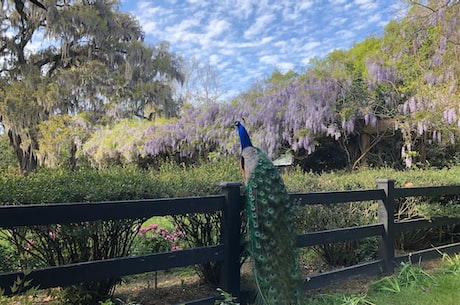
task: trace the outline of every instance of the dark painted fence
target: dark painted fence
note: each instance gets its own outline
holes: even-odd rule
[[[0,228],[6,228],[37,225],[75,223],[86,221],[130,219],[170,215],[181,215],[189,213],[209,213],[222,211],[221,233],[223,244],[189,249],[170,252],[102,260],[33,270],[26,278],[32,279],[31,287],[38,286],[42,289],[104,279],[211,262],[223,262],[220,287],[236,296],[240,296],[240,212],[244,205],[245,198],[240,194],[240,183],[222,183],[223,195],[214,196],[166,199],[64,204],[22,205],[0,206]],[[303,234],[297,237],[297,247],[306,247],[349,240],[355,240],[375,236],[379,237],[379,260],[368,262],[328,272],[312,275],[305,279],[304,286],[306,290],[316,289],[354,277],[379,273],[390,275],[401,261],[436,258],[441,252],[450,254],[460,252],[460,243],[449,244],[433,249],[426,249],[414,252],[409,255],[395,256],[394,241],[396,234],[405,231],[460,223],[460,219],[450,218],[396,222],[394,218],[395,200],[399,198],[418,196],[431,197],[435,196],[460,195],[460,186],[395,188],[393,180],[382,179],[377,181],[377,189],[297,194],[291,194],[291,199],[300,205],[333,204],[366,201],[377,201],[379,206],[378,211],[379,223]],[[0,274],[0,287],[8,293],[11,286],[18,276],[24,276],[19,272]],[[219,296],[211,296],[203,299],[190,301],[185,304],[212,304]]]

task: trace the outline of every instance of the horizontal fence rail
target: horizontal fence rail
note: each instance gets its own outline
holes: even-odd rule
[[[460,195],[460,186],[435,186],[433,187],[417,187],[399,188],[395,189],[395,197],[403,198],[408,197],[422,196],[431,197],[436,197],[450,195]]]
[[[71,264],[34,270],[25,276],[25,280],[30,280],[30,287],[38,287],[42,289],[61,286],[67,286],[80,283],[103,280],[110,278],[118,278],[122,276],[138,274],[155,271],[206,263],[210,262],[223,261],[223,245],[212,246],[180,250],[172,252],[152,254],[102,260]],[[9,283],[13,283],[18,277],[22,277],[24,273],[5,273],[0,278],[0,287],[8,288],[4,286]]]
[[[218,196],[196,197],[163,199],[102,202],[51,204],[41,204],[0,206],[0,227],[7,228],[23,226],[39,225],[77,223],[87,221],[132,219],[171,215],[183,215],[189,213],[210,213],[222,210],[226,198],[222,195]]]
[[[384,190],[379,189],[375,189],[371,190],[363,190],[341,191],[326,192],[316,193],[296,193],[290,194],[291,201],[299,205],[329,204],[345,203],[350,202],[356,202],[378,200],[382,200],[385,196]]]
[[[383,225],[379,224],[373,224],[375,225],[370,225],[351,227],[335,229],[323,231],[312,232],[300,235],[297,236],[297,247],[306,247],[313,246],[330,243],[335,243],[348,240],[352,238],[355,240],[364,238],[369,237],[382,235],[384,231]]]
[[[222,213],[221,224],[222,244],[175,251],[86,262],[32,270],[25,279],[32,279],[31,286],[46,288],[71,285],[89,281],[94,281],[148,272],[211,262],[220,262],[222,266],[220,287],[238,297],[245,295],[240,291],[241,219],[241,211],[245,205],[245,197],[240,194],[240,183],[221,183],[223,194],[215,196],[105,202],[0,206],[0,228],[5,229],[38,225],[60,224],[127,219],[146,219],[154,216],[183,215],[193,213]],[[391,274],[400,262],[411,260],[430,259],[443,255],[460,252],[460,242],[429,249],[425,249],[396,257],[393,244],[396,235],[407,231],[459,224],[460,219],[445,217],[430,219],[416,219],[397,222],[394,217],[396,199],[415,196],[432,197],[460,195],[460,186],[394,188],[394,180],[378,179],[377,189],[310,193],[290,193],[290,200],[297,205],[327,205],[369,201],[378,203],[378,223],[308,233],[297,236],[296,247],[308,247],[373,237],[379,238],[379,259],[336,270],[310,275],[304,278],[304,288],[307,290],[319,288],[355,277],[379,273]],[[0,273],[0,287],[7,292],[21,272]],[[212,304],[220,296],[211,296],[203,299],[190,301],[182,304]]]
[[[455,218],[445,217],[439,217],[441,218],[429,219],[431,220],[423,219],[418,219],[406,220],[399,222],[395,222],[395,232],[398,233],[422,229],[433,228],[448,225],[454,225],[459,223],[459,219]]]

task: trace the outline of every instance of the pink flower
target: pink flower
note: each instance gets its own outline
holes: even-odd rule
[[[144,235],[150,230],[147,228],[142,228],[142,226],[139,230],[139,233],[143,235]]]
[[[30,238],[27,242],[27,243],[24,247],[25,250],[31,250],[33,247],[34,241],[31,239]]]
[[[172,245],[171,246],[171,251],[181,250],[180,249],[180,247],[174,244]]]
[[[158,224],[153,224],[149,226],[149,229],[154,230],[156,230],[158,228]]]

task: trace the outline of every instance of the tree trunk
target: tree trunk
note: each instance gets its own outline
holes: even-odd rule
[[[362,167],[365,168],[368,166],[367,159],[367,154],[370,148],[370,135],[366,133],[362,133],[360,137],[360,141],[361,143],[360,147],[361,151],[361,157],[360,155],[361,160],[360,162]]]
[[[36,143],[35,139],[31,139],[31,144],[25,149],[21,148],[22,141],[21,136],[15,133],[11,130],[9,130],[8,135],[10,142],[18,159],[19,164],[21,172],[32,172],[36,169],[38,164],[36,155],[34,153],[34,148],[38,148],[38,144]]]
[[[420,140],[420,149],[419,147],[420,155],[420,162],[421,164],[425,164],[427,159],[427,151],[426,140],[427,134],[425,131],[424,133]]]
[[[74,171],[76,168],[76,164],[77,160],[76,156],[77,150],[77,146],[73,140],[71,142],[71,146],[69,162],[70,162],[71,171]]]

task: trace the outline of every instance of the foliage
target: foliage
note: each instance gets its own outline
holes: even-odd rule
[[[8,138],[5,133],[0,133],[0,150],[2,153],[0,156],[0,172],[8,172],[17,170],[18,166],[18,164],[15,154],[14,156],[14,152],[8,142]]]
[[[367,224],[375,222],[377,214],[377,205],[372,203],[350,203],[332,206],[328,205],[306,206],[296,208],[295,219],[299,231],[306,232],[312,232]],[[343,241],[343,242],[319,245],[312,248],[326,264],[333,266],[350,266],[365,261],[370,261],[378,257],[376,250],[378,242],[376,238],[367,238],[367,239]]]
[[[131,15],[122,13],[118,9],[119,1],[74,1],[62,3],[55,0],[45,0],[43,3],[47,10],[35,5],[25,5],[19,14],[14,2],[2,2],[0,35],[2,39],[0,50],[1,61],[0,94],[0,121],[13,146],[22,171],[34,171],[38,163],[55,165],[62,151],[66,151],[74,158],[79,145],[86,138],[88,127],[83,134],[79,130],[82,126],[77,123],[80,115],[86,116],[88,126],[97,124],[106,125],[121,118],[137,116],[141,118],[168,117],[177,115],[181,103],[173,98],[173,82],[183,82],[183,77],[180,71],[180,59],[169,51],[169,46],[166,42],[152,48],[143,44],[144,35],[139,24]],[[54,125],[58,126],[63,132],[54,140]],[[34,41],[41,41],[38,50],[31,46]],[[70,125],[76,129],[69,130]]]
[[[185,240],[190,247],[200,247],[221,244],[221,236],[220,232],[221,224],[221,213],[207,213],[205,214],[188,214],[184,216],[178,215],[173,217],[175,223],[184,229],[185,235]],[[204,264],[198,265],[195,267],[197,273],[201,279],[210,284],[217,285],[220,279],[220,271],[222,266],[222,262],[211,262]]]
[[[9,229],[9,240],[15,247],[19,255],[18,259],[22,269],[30,269],[38,267],[63,265],[82,262],[127,256],[131,253],[132,245],[137,232],[131,228],[141,224],[144,220],[121,220],[117,221],[104,221],[77,223],[58,225],[36,226],[25,228],[17,228]],[[115,285],[120,279],[114,279],[101,280],[67,287],[62,289],[62,297],[66,304],[92,304],[112,294]]]
[[[459,204],[460,200],[459,196],[444,196],[441,198],[433,198],[427,202],[423,202],[417,206],[417,211],[422,215],[428,218],[445,217],[460,217],[460,206]],[[435,204],[435,202],[439,204]]]
[[[118,298],[114,299],[115,300],[108,299],[103,302],[99,302],[99,305],[142,305],[139,303],[127,303],[122,300]]]
[[[182,115],[179,119],[165,120],[157,120],[153,122],[141,122],[129,120],[125,120],[117,124],[112,128],[99,129],[84,145],[82,153],[88,156],[95,166],[104,168],[114,162],[118,162],[122,164],[142,164],[142,159],[150,163],[149,158],[160,159],[167,157],[181,161],[196,160],[209,157],[208,153],[214,151],[218,152],[214,156],[222,155],[237,151],[238,143],[236,137],[230,137],[235,133],[233,128],[234,118],[238,116],[237,110],[227,104],[207,104],[200,107],[189,107],[184,109]],[[220,141],[224,137],[231,140],[224,142]]]
[[[137,232],[132,230],[134,226],[142,224],[143,220],[124,220],[118,221],[95,222],[60,225],[37,226],[30,228],[15,228],[9,230],[9,240],[15,246],[22,269],[40,266],[53,266],[72,263],[125,256],[130,254],[132,244]],[[144,179],[126,171],[123,176],[119,170],[117,177],[114,171],[110,173],[84,172],[79,173],[42,171],[27,177],[15,176],[2,186],[14,191],[10,196],[1,198],[3,202],[12,203],[73,202],[115,200],[121,197],[130,198],[141,196],[142,190],[136,192],[137,183]],[[62,296],[67,304],[85,302],[91,303],[104,298],[112,293],[113,287],[117,282],[117,278],[108,280],[73,286],[63,290]],[[130,190],[123,186],[131,185]]]
[[[207,102],[196,105],[183,105],[173,98],[174,82],[183,83],[184,77],[180,72],[181,60],[169,51],[169,44],[165,42],[152,49],[142,44],[143,35],[136,21],[118,11],[114,1],[104,1],[98,6],[80,0],[61,7],[51,0],[46,2],[47,11],[35,6],[25,6],[26,13],[36,19],[24,19],[9,5],[4,11],[6,26],[15,36],[2,32],[5,43],[2,51],[5,58],[0,88],[2,120],[23,169],[32,170],[37,162],[49,165],[61,164],[66,159],[76,163],[76,151],[89,158],[93,165],[101,168],[114,164],[135,164],[148,167],[167,157],[188,162],[214,154],[239,154],[236,134],[230,128],[234,120],[244,117],[256,144],[274,158],[290,149],[303,169],[326,170],[372,166],[400,167],[405,166],[450,166],[458,162],[458,88],[459,70],[456,58],[459,51],[458,17],[460,5],[455,1],[430,1],[427,5],[413,0],[408,15],[400,20],[389,22],[382,37],[370,37],[347,50],[337,50],[320,59],[314,59],[304,72],[274,72],[269,78],[260,81],[228,103],[217,103],[218,85],[209,83],[209,74],[203,75],[204,96]],[[30,42],[26,32],[35,38],[44,26],[46,39],[51,45],[24,57],[24,49]],[[195,65],[189,73],[204,70],[212,74],[212,68]],[[85,118],[85,127],[74,120]],[[177,116],[176,120],[162,120]],[[62,132],[56,135],[54,128]]]
[[[29,272],[25,271],[22,277],[18,276],[10,288],[11,292],[11,296],[4,296],[4,291],[0,289],[0,305],[15,304],[27,305],[31,305],[35,304],[36,300],[36,295],[38,288],[36,287],[30,287],[30,281],[27,277]]]
[[[68,116],[70,115],[62,115],[58,116],[52,116],[49,119],[38,124],[38,136],[40,139],[40,149],[37,153],[37,155],[43,164],[52,167],[60,166],[69,168],[73,170],[76,168],[77,159],[76,152],[81,150],[82,141],[84,142],[92,130],[91,125],[86,116],[82,115]]]
[[[155,224],[152,224],[147,227],[142,227],[137,230],[138,233],[137,240],[135,243],[133,253],[135,255],[179,250],[180,248],[180,242],[184,235],[184,233],[180,228],[176,227],[173,232],[170,232],[166,229]]]
[[[234,158],[225,158],[212,162],[204,161],[199,164],[191,166],[181,165],[171,161],[166,161],[156,170],[145,171],[132,167],[123,168],[119,167],[114,167],[104,170],[83,169],[73,172],[65,170],[53,170],[43,169],[27,176],[10,174],[0,176],[0,204],[32,204],[62,202],[88,202],[153,198],[163,198],[210,195],[220,193],[221,189],[218,184],[223,181],[240,181],[241,177],[238,167],[238,160]]]
[[[451,256],[445,253],[441,253],[442,255],[442,261],[441,268],[442,266],[441,272],[445,274],[450,274],[459,275],[460,273],[460,256],[459,254],[455,254]]]
[[[5,242],[3,242],[4,238],[4,233],[3,231],[0,235],[0,273],[14,271],[19,266],[16,266],[16,260],[17,262],[15,250],[9,243]]]
[[[372,288],[378,291],[383,291],[395,293],[400,293],[403,288],[410,287],[422,287],[430,285],[433,286],[437,285],[436,278],[426,272],[419,266],[415,266],[410,262],[408,263],[402,263],[400,270],[396,276],[385,277],[373,283]]]
[[[368,293],[362,294],[339,293],[329,294],[315,294],[308,298],[307,303],[313,305],[347,305],[352,304],[369,305],[373,304],[378,305],[389,304],[396,305],[421,304],[425,305],[436,304],[445,304],[454,305],[458,303],[459,291],[458,273],[450,271],[458,269],[458,263],[457,254],[454,258],[444,253],[442,263],[439,269],[431,273],[426,272],[419,266],[415,266],[410,263],[403,263],[400,268],[399,272],[395,275],[389,277],[385,277],[372,282],[366,287]]]
[[[416,170],[400,172],[390,168],[361,170],[351,174],[346,172],[326,173],[319,175],[304,172],[299,168],[295,168],[283,175],[287,187],[289,192],[313,192],[339,190],[372,189],[376,187],[376,179],[383,177],[390,177],[396,180],[395,187],[403,187],[407,185],[420,186],[459,185],[459,166],[450,169],[434,170]],[[331,206],[325,205],[320,205],[297,207],[296,214],[296,221],[299,232],[310,232],[352,226],[371,224],[377,222],[377,202],[363,202],[335,205]],[[343,266],[370,260],[376,258],[377,239],[369,238],[356,241],[348,241],[323,245],[313,248],[327,264]],[[446,241],[457,238],[455,235],[459,228],[450,226],[424,230],[418,230],[402,233],[397,236],[396,248],[404,250],[419,249],[441,244]],[[425,198],[415,197],[417,198],[406,198],[398,201],[395,217],[399,220],[407,220],[424,217],[430,218],[430,213],[444,207],[443,202],[435,198],[429,201]]]
[[[223,300],[217,300],[213,303],[216,305],[238,305],[241,303],[237,302],[237,298],[232,296],[231,294],[225,291],[220,288],[217,288],[217,291],[220,292],[220,293],[223,298]]]

